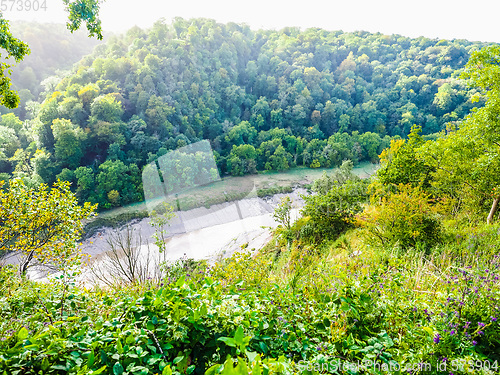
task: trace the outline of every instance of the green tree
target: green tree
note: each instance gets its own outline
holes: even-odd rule
[[[72,169],[77,168],[83,155],[82,142],[86,139],[86,135],[82,129],[74,125],[70,120],[62,119],[57,119],[53,121],[52,130],[55,140],[55,158],[61,163],[61,167],[66,167]]]
[[[307,236],[317,241],[321,241],[335,238],[353,224],[354,215],[362,211],[361,203],[366,197],[366,189],[362,185],[350,180],[341,185],[335,185],[324,194],[316,194],[304,196],[305,205],[300,212],[311,221],[307,224],[312,228]]]
[[[377,242],[383,245],[398,245],[405,249],[421,246],[428,248],[437,244],[441,240],[442,229],[438,217],[439,205],[433,204],[430,196],[419,186],[404,185],[402,184],[397,187],[397,192],[391,192],[387,195],[379,199],[378,197],[374,200],[375,210],[368,211],[367,228],[370,234],[368,240],[372,242]]]
[[[69,14],[67,27],[72,32],[78,29],[83,21],[85,22],[90,35],[102,39],[101,23],[99,17],[99,0],[63,0]],[[7,51],[6,59],[13,58],[16,63],[22,61],[24,57],[30,53],[29,46],[20,40],[14,37],[11,32],[9,22],[3,18],[3,14],[0,14],[0,47]],[[19,98],[18,93],[11,89],[11,78],[5,75],[6,71],[10,73],[11,64],[4,62],[0,62],[0,104],[10,108],[16,108],[19,104]]]
[[[491,202],[486,222],[491,223],[500,203],[500,54],[500,46],[490,46],[473,53],[461,77],[467,80],[470,86],[477,88],[480,92],[476,99],[481,95],[487,100],[483,107],[475,109],[469,117],[463,122],[458,130],[451,128],[448,135],[426,145],[422,152],[435,167],[435,185],[441,190],[462,201],[468,201],[462,197],[465,190],[470,190],[474,205],[479,205],[486,200]]]
[[[3,182],[0,182],[0,254],[9,251],[20,251],[23,255],[20,265],[20,274],[25,275],[29,267],[36,263],[64,269],[76,263],[79,258],[77,246],[83,227],[82,220],[90,218],[96,207],[89,203],[79,206],[75,196],[70,190],[68,182],[57,182],[51,189],[45,184],[30,188],[19,179],[10,180],[9,188],[3,188]]]
[[[24,57],[30,53],[28,45],[13,36],[10,30],[9,22],[3,18],[3,12],[0,15],[0,47],[4,49],[7,53],[6,59],[13,58],[17,64],[18,63],[23,60]],[[16,108],[19,104],[19,98],[16,92],[10,88],[11,86],[11,78],[5,75],[5,71],[10,72],[11,65],[5,62],[0,62],[0,104],[5,106],[8,108]]]
[[[275,220],[283,226],[286,230],[290,230],[291,224],[291,217],[292,201],[290,197],[286,195],[286,197],[281,198],[280,202],[274,210],[272,215]]]
[[[380,156],[381,162],[381,166],[377,173],[378,180],[385,185],[411,184],[413,186],[419,185],[425,188],[429,188],[434,167],[430,165],[417,153],[417,149],[423,145],[424,141],[420,134],[421,128],[414,125],[407,141],[401,140],[393,140],[390,147],[382,152]]]

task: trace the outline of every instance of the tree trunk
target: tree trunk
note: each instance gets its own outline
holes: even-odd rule
[[[498,203],[500,202],[500,196],[499,196],[494,199],[494,200],[489,214],[487,218],[487,224],[491,224],[495,213],[496,212],[498,207]]]
[[[27,271],[31,261],[32,261],[34,253],[32,250],[24,259],[21,259],[20,266],[20,276],[25,277],[27,273]]]

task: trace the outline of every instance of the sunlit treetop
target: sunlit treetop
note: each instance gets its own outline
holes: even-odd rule
[[[12,82],[10,77],[12,64],[12,59],[18,64],[24,57],[30,53],[29,46],[21,40],[14,37],[11,32],[9,22],[3,18],[3,14],[0,12],[0,47],[5,51],[0,62],[0,104],[8,108],[16,108],[19,104],[20,99],[16,91],[11,89]],[[101,0],[62,0],[69,14],[68,18],[67,27],[71,32],[78,30],[84,21],[90,36],[94,36],[102,40],[101,22],[99,18],[99,11]]]

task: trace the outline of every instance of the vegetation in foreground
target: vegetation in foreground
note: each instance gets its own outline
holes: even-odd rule
[[[432,204],[417,186],[403,185],[395,192],[388,193],[382,203],[366,205],[366,182],[351,174],[352,163],[346,162],[335,175],[320,178],[311,187],[316,194],[306,198],[303,218],[294,223],[290,221],[291,202],[285,198],[274,213],[280,224],[270,244],[255,255],[244,251],[212,266],[204,262],[181,261],[173,265],[163,265],[161,277],[88,289],[74,284],[74,275],[68,272],[46,285],[19,278],[8,266],[1,269],[0,326],[0,370],[7,374],[307,374],[331,373],[366,374],[394,373],[497,374],[500,348],[499,304],[500,288],[499,225],[471,225],[432,210],[422,210],[419,217],[410,209]],[[384,217],[407,217],[406,225],[384,226]],[[374,231],[391,236],[373,236]]]
[[[216,373],[248,373],[245,366],[257,373],[317,373],[317,364],[338,362],[346,366],[369,360],[390,366],[429,363],[433,369],[445,362],[451,371],[431,373],[466,373],[470,363],[475,369],[496,366],[500,349],[499,303],[500,299],[498,241],[499,225],[453,229],[454,238],[428,252],[416,249],[405,251],[397,247],[373,247],[360,240],[366,228],[354,228],[336,240],[319,246],[297,241],[290,243],[282,233],[276,247],[272,246],[254,256],[244,252],[213,266],[202,263],[189,266],[180,263],[161,279],[103,289],[78,287],[65,280],[44,284],[19,279],[10,268],[3,268],[1,273],[0,324],[0,370],[7,374],[163,374]],[[330,373],[380,373],[372,369],[334,372]],[[474,373],[497,373],[482,369]],[[465,365],[463,372],[456,369],[458,365]],[[290,229],[295,234],[300,223]],[[238,361],[238,366],[233,370],[232,361]]]

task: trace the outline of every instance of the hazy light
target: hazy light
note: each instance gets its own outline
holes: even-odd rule
[[[385,34],[399,34],[411,37],[425,36],[430,38],[451,39],[468,39],[472,41],[500,42],[500,28],[496,27],[499,7],[496,1],[484,0],[464,3],[459,1],[427,0],[412,1],[396,0],[360,0],[326,1],[310,0],[306,1],[254,0],[245,2],[232,0],[183,0],[171,1],[149,0],[134,1],[130,0],[108,0],[102,5],[101,14],[103,29],[113,31],[124,31],[135,25],[145,28],[152,26],[154,22],[163,17],[169,22],[175,17],[192,18],[198,17],[211,18],[223,23],[232,22],[248,24],[252,28],[280,29],[287,26],[298,26],[302,28],[317,27],[332,30],[381,32]],[[6,11],[4,15],[7,19],[35,20],[39,22],[65,22],[65,15],[61,0],[46,0],[47,11],[30,12]]]

